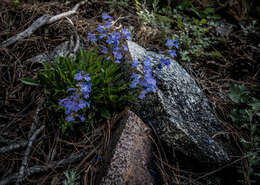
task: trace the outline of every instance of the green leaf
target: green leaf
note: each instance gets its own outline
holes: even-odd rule
[[[38,86],[41,84],[39,82],[31,78],[24,78],[20,79],[22,83],[27,84],[25,85]]]
[[[203,18],[204,19],[200,19],[202,20],[198,23],[201,24],[206,24],[207,22],[207,20]]]
[[[233,102],[238,103],[245,103],[247,102],[249,98],[248,94],[250,93],[248,92],[246,87],[241,85],[234,85],[236,84],[232,85],[230,89],[230,93],[228,95],[231,99]]]
[[[222,56],[220,52],[218,51],[213,51],[212,50],[211,55],[217,57],[221,57]]]
[[[111,117],[111,115],[107,109],[103,109],[101,112],[101,116],[107,119],[110,119]]]
[[[115,102],[118,98],[118,96],[116,95],[110,95],[109,98],[110,101]]]
[[[260,111],[260,100],[256,100],[255,102],[249,104],[252,108],[252,109],[256,111]]]
[[[216,10],[213,8],[207,8],[203,11],[205,14],[209,14],[214,12]]]
[[[246,110],[246,112],[248,116],[249,122],[251,123],[253,121],[253,117],[254,115],[252,110]]]

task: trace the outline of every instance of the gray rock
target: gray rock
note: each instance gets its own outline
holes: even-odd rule
[[[120,121],[119,126],[113,136],[115,136],[111,145],[112,151],[112,156],[104,177],[102,179],[100,185],[142,185],[149,185],[154,184],[154,180],[150,173],[149,174],[148,166],[151,160],[151,154],[152,156],[151,147],[151,141],[149,137],[151,133],[150,128],[145,125],[140,118],[131,111],[130,110],[126,110],[122,121]]]
[[[70,41],[66,41],[60,44],[53,49],[53,51],[43,53],[26,60],[25,63],[42,63],[46,62],[50,64],[54,61],[56,60],[56,58],[60,56],[61,57],[69,56],[73,57],[75,53],[79,50],[80,45],[83,46],[79,39],[78,35],[76,35],[76,41],[74,41],[74,37],[72,36],[71,35]]]
[[[189,156],[193,156],[202,162],[222,163],[230,160],[231,148],[233,148],[230,144],[228,138],[223,137],[223,126],[218,121],[211,110],[212,110],[207,100],[193,78],[175,61],[171,59],[171,64],[169,67],[165,66],[161,71],[160,75],[155,73],[153,74],[157,80],[158,91],[156,93],[150,94],[143,100],[138,100],[134,105],[136,114],[146,123],[149,123],[154,126],[161,140],[162,140],[170,147],[175,150],[178,150]],[[159,63],[160,58],[165,57],[165,56],[146,50],[134,42],[128,41],[129,50],[132,58],[142,62],[146,57],[150,57],[152,64],[155,65]],[[139,71],[142,68],[141,63],[138,67]]]

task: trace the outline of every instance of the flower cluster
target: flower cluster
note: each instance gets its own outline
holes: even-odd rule
[[[98,34],[94,34],[90,32],[88,34],[88,38],[93,44],[103,39],[105,39],[105,41],[108,46],[108,47],[103,45],[99,45],[100,52],[106,55],[108,55],[106,60],[108,60],[112,57],[113,57],[116,63],[120,63],[122,58],[123,58],[123,51],[128,51],[128,49],[126,45],[122,43],[122,39],[130,40],[132,39],[129,31],[125,28],[121,32],[110,32],[112,27],[112,17],[107,14],[108,13],[103,13],[102,16],[103,21],[103,25],[98,25],[96,29],[97,33]]]
[[[83,71],[79,71],[74,75],[74,79],[77,81],[76,88],[68,88],[67,92],[72,92],[71,96],[67,98],[59,100],[59,105],[63,107],[64,107],[66,116],[65,120],[69,122],[73,121],[76,119],[74,118],[79,118],[81,122],[85,122],[85,118],[83,114],[79,114],[80,110],[85,109],[86,107],[90,108],[90,102],[88,101],[90,92],[91,90],[91,86],[89,74],[87,74]]]
[[[124,42],[124,40],[132,40],[130,33],[125,27],[119,32],[113,32],[111,28],[112,28],[112,17],[105,13],[102,14],[103,25],[98,25],[96,29],[97,33],[98,34],[94,34],[90,32],[88,34],[88,38],[93,44],[97,44],[98,41],[105,39],[105,43],[109,46],[100,45],[98,46],[102,54],[108,55],[107,60],[112,57],[115,61],[115,63],[120,63],[123,56],[124,52],[128,51],[127,45]],[[141,87],[142,89],[138,97],[143,100],[148,92],[156,92],[156,80],[152,74],[152,67],[150,62],[150,58],[146,58],[143,62],[144,75],[142,79],[140,74],[133,73],[130,78],[132,81],[129,88],[137,88],[137,86]],[[176,57],[176,51],[174,48],[178,49],[178,41],[168,40],[165,45],[169,48],[167,54],[172,58]],[[170,58],[160,58],[160,63],[156,66],[156,70],[161,70],[164,65],[169,66],[170,64]],[[132,67],[135,68],[140,64],[137,60],[132,60]]]
[[[156,81],[154,77],[152,75],[152,67],[150,62],[150,58],[148,56],[144,61],[144,66],[143,70],[144,72],[144,76],[142,80],[140,80],[140,75],[133,73],[133,75],[129,78],[133,79],[133,80],[130,86],[132,88],[136,88],[137,84],[141,84],[139,85],[143,88],[138,97],[140,99],[144,99],[147,93],[150,92],[156,92]],[[138,65],[138,61],[134,60],[133,61],[132,66],[135,67]]]
[[[169,54],[172,59],[173,59],[177,56],[175,48],[174,50],[173,48],[174,46],[177,50],[178,49],[178,41],[168,40],[167,41],[165,45],[169,48],[168,52],[168,56]],[[162,58],[161,57],[160,62],[158,65],[158,69],[161,70],[163,67],[163,65],[169,66],[170,64],[170,59],[168,58]],[[161,52],[162,54],[165,52]]]
[[[135,73],[130,77],[132,80],[132,84],[131,82],[130,88],[136,88],[136,87],[138,84],[143,88],[138,97],[140,99],[144,99],[147,93],[150,92],[156,92],[156,80],[152,75],[152,67],[150,62],[150,58],[149,57],[144,60],[143,65],[144,76],[142,80],[140,80],[141,78],[141,76]],[[171,57],[173,59],[177,56],[176,54],[176,50],[172,49],[173,45],[177,50],[178,48],[178,41],[168,40],[165,45],[170,48],[168,51],[168,53]],[[160,74],[160,70],[162,69],[164,65],[169,66],[170,64],[170,58],[162,58],[161,57],[160,62],[157,66],[156,71],[157,69],[158,74]],[[140,63],[136,60],[133,60],[132,63],[132,67],[134,68],[138,66],[139,64]],[[162,52],[161,52],[162,54],[164,53]]]

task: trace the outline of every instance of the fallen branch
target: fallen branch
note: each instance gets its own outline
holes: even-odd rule
[[[21,143],[21,141],[17,142],[17,140],[7,139],[1,136],[0,137],[0,143],[8,144],[13,143],[13,144],[16,143]],[[24,139],[23,141],[25,141]]]
[[[18,142],[13,142],[13,140],[10,140],[12,144],[9,145],[4,147],[0,148],[0,154],[11,152],[25,147],[28,145],[28,141],[24,140],[22,140]],[[46,136],[43,136],[39,138],[34,142],[37,143],[46,138]]]
[[[0,142],[3,143],[7,143],[11,145],[0,148],[0,154],[13,151],[24,147],[27,146],[30,141],[24,140],[17,142],[13,142],[13,140],[6,139],[2,137],[0,137]],[[31,137],[32,133],[34,133],[36,129],[39,124],[38,122],[39,118],[39,116],[38,115],[42,105],[43,99],[41,99],[39,105],[37,107],[34,118],[34,122],[32,123],[30,131],[28,135],[28,139],[29,138]],[[11,144],[9,143],[13,143]],[[30,104],[31,106],[31,103]]]
[[[28,141],[19,141],[21,142],[11,144],[11,145],[4,147],[0,148],[0,154],[1,154],[13,151],[24,147],[28,144]]]
[[[16,183],[16,185],[20,184],[24,179],[25,168],[27,167],[28,163],[28,157],[30,153],[32,146],[32,145],[36,138],[39,134],[45,127],[45,125],[43,125],[37,130],[36,130],[30,139],[24,155],[24,159],[23,159],[21,168],[20,169],[18,175],[19,173]]]
[[[88,2],[85,0],[75,5],[73,9],[70,11],[62,13],[52,17],[47,15],[44,15],[39,18],[28,28],[22,32],[12,37],[5,41],[0,44],[0,48],[4,48],[9,46],[14,43],[26,37],[28,37],[38,29],[46,24],[51,24],[63,18],[71,15],[77,13],[78,8],[82,5]]]
[[[67,12],[62,13],[58,15],[54,16],[51,18],[49,20],[47,24],[52,24],[52,23],[57,21],[58,20],[59,20],[63,18],[71,15],[77,13],[77,11],[80,6],[85,4],[85,2],[86,4],[88,0],[83,0],[85,1],[79,2],[79,3],[75,5],[73,9]]]
[[[64,165],[69,164],[76,162],[80,160],[87,155],[86,154],[85,152],[84,152],[82,152],[78,154],[74,154],[67,158],[62,160],[58,161],[51,162],[45,166],[36,165],[28,169],[24,175],[24,179],[29,176],[34,175],[34,174],[48,171],[48,169],[52,168],[56,168],[60,166],[60,165]],[[1,181],[0,180],[0,185],[5,185],[17,181],[15,180],[19,178],[19,173],[16,173],[6,178]]]
[[[14,36],[13,36],[7,40],[3,42],[0,44],[0,48],[2,48],[7,47],[16,42],[24,38],[29,36],[33,33],[39,28],[47,23],[50,18],[50,16],[44,15],[42,16],[35,21],[31,26],[22,32]]]

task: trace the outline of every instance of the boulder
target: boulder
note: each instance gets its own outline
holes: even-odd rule
[[[154,72],[153,74],[157,81],[157,93],[150,93],[145,99],[136,101],[133,106],[135,108],[135,112],[145,123],[150,124],[154,127],[160,139],[168,145],[171,149],[180,151],[184,154],[196,158],[201,162],[214,163],[224,163],[230,161],[230,154],[233,154],[233,147],[230,143],[228,138],[222,134],[225,131],[222,124],[217,120],[208,101],[196,83],[196,82],[176,61],[172,60],[170,66],[166,66],[162,69],[160,74]],[[132,41],[128,41],[128,45],[130,53],[132,59],[138,60],[141,64],[148,56],[151,60],[152,65],[157,65],[161,58],[165,58],[165,56],[151,51],[147,51],[142,47]],[[137,69],[139,70],[143,67],[140,63]]]
[[[109,160],[110,162],[105,173],[105,175],[102,179],[100,185],[141,185],[149,185],[154,184],[154,180],[152,176],[149,172],[148,167],[151,161],[152,154],[151,149],[152,144],[149,136],[151,132],[150,128],[145,125],[140,118],[131,111],[126,109],[123,119],[120,121],[119,126],[113,135],[113,138],[111,144],[111,152],[107,152],[112,154]]]

